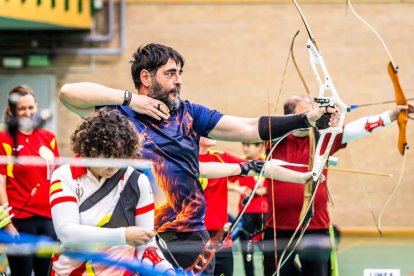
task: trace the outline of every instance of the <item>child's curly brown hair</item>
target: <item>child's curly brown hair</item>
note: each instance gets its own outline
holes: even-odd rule
[[[89,116],[82,122],[71,136],[71,144],[73,152],[83,157],[128,158],[134,158],[138,156],[140,145],[136,130],[133,125],[126,117],[116,110],[105,108],[103,108]]]

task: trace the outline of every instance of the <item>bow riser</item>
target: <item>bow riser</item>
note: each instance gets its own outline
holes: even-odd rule
[[[323,58],[311,40],[312,39],[308,39],[307,48],[309,55],[309,60],[319,88],[319,94],[317,100],[320,106],[338,106],[341,111],[340,118],[337,126],[321,130],[319,130],[320,136],[320,141],[317,146],[315,153],[315,158],[314,165],[312,169],[312,179],[316,182],[322,173],[328,159],[332,145],[337,134],[342,133],[343,129],[343,126],[347,109],[347,105],[341,100],[334,85],[324,62]],[[322,145],[327,134],[331,134],[327,147],[322,155]],[[318,66],[323,74],[323,82],[319,73]],[[325,96],[328,92],[331,96],[329,97]]]
[[[329,137],[329,140],[324,152],[321,155],[323,142],[319,143],[318,142],[317,148],[316,146],[314,161],[314,165],[312,169],[312,178],[314,182],[317,182],[323,171],[327,163],[332,146],[335,139],[336,135],[342,132],[342,131],[338,132],[338,131],[333,132],[328,129],[326,130],[321,130],[319,131],[320,135],[320,141],[324,141],[326,137],[327,133],[332,135]]]

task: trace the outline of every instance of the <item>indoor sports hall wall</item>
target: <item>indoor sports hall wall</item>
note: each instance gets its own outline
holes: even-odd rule
[[[58,86],[68,82],[91,81],[122,89],[134,89],[129,72],[129,61],[132,53],[139,45],[154,42],[170,45],[182,53],[186,60],[183,77],[182,98],[217,109],[227,114],[250,117],[265,114],[282,114],[282,103],[292,95],[305,93],[303,86],[290,60],[284,75],[291,40],[297,29],[301,31],[294,45],[296,59],[313,94],[318,93],[314,76],[310,69],[305,45],[307,36],[297,12],[292,3],[276,4],[155,4],[129,1],[127,15],[127,49],[120,57],[96,57],[92,66],[82,68],[75,62],[65,70],[56,71]],[[331,3],[302,4],[302,8],[308,20],[340,96],[347,104],[360,104],[394,99],[394,92],[386,71],[389,59],[376,37],[350,13],[346,13],[345,3]],[[376,217],[396,184],[403,160],[397,150],[398,126],[394,124],[381,132],[361,140],[350,143],[347,148],[338,154],[339,162],[337,167],[395,174],[393,178],[373,176],[361,176]],[[414,96],[414,35],[414,2],[382,4],[368,3],[354,5],[361,15],[377,29],[387,43],[394,58],[400,67],[400,80],[408,96]],[[334,206],[331,210],[333,223],[341,227],[375,227],[357,175],[330,172],[330,191]],[[414,127],[411,120],[407,130],[408,141],[412,148],[407,158],[404,177],[398,191],[384,214],[383,226],[393,228],[414,228]],[[69,154],[69,136],[79,119],[58,103],[58,132],[60,147],[65,155]],[[358,109],[347,115],[347,122],[366,115],[377,114],[391,108],[393,104]],[[237,154],[241,153],[239,143],[219,143],[217,148]]]

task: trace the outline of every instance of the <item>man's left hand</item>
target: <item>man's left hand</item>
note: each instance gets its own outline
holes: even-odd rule
[[[404,110],[408,110],[408,116],[410,119],[414,119],[414,114],[413,116],[414,110],[414,105],[410,104],[406,105],[408,106],[399,105],[395,106],[390,112],[390,117],[391,121],[393,121],[397,119],[399,113]]]
[[[330,115],[328,124],[323,126],[320,128],[334,127],[338,125],[340,117],[339,108],[336,106],[332,107],[328,106],[322,106],[307,113],[307,118],[309,122],[312,126],[316,126],[317,125],[317,121],[325,114],[329,114]]]

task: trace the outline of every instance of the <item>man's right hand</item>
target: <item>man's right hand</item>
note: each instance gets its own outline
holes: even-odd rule
[[[163,119],[167,120],[170,116],[168,107],[162,102],[158,100],[144,95],[140,95],[133,92],[131,101],[129,107],[133,110],[138,113],[147,115],[157,120],[159,120]]]
[[[129,226],[131,227],[126,227],[125,232],[125,236],[127,244],[134,246],[138,246],[143,245],[149,242],[155,235],[154,231],[146,229],[146,228],[135,226]]]

